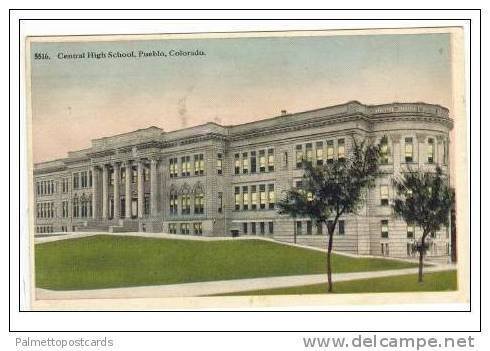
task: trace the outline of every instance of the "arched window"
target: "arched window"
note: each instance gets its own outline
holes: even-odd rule
[[[202,183],[198,182],[195,186],[193,191],[194,195],[194,214],[203,214],[204,212],[204,189],[202,185]]]

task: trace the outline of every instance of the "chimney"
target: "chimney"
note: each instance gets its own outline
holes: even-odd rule
[[[287,110],[281,110],[281,116],[283,116],[287,115]]]

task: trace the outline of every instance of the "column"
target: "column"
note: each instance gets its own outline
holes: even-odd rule
[[[435,153],[435,164],[436,162],[439,166],[443,165],[444,147],[444,139],[442,135],[437,135],[436,138],[437,141]]]
[[[400,134],[392,134],[390,135],[392,142],[392,148],[393,148],[392,152],[393,168],[393,172],[395,176],[399,176],[400,172],[400,164],[402,156],[400,146],[400,141],[401,137]]]
[[[417,162],[419,166],[419,170],[421,170],[425,163],[426,153],[425,143],[426,135],[421,133],[416,133],[417,143]]]
[[[157,172],[158,160],[154,159],[151,160],[150,181],[150,204],[151,216],[156,216],[157,214],[158,191]]]
[[[103,165],[102,168],[103,173],[102,186],[102,219],[106,220],[108,217],[108,169],[106,165]]]
[[[127,219],[131,218],[131,204],[132,200],[131,189],[132,177],[131,160],[130,162],[129,160],[124,163],[125,167],[125,216]]]
[[[92,200],[92,215],[93,219],[97,219],[99,210],[98,211],[99,206],[98,202],[99,196],[99,185],[98,168],[97,166],[93,166],[91,167],[92,175],[92,194],[93,192]]]
[[[120,167],[119,163],[115,162],[113,165],[114,173],[114,180],[113,187],[114,185],[113,193],[114,219],[119,220],[120,216],[120,193],[119,189],[120,171]]]
[[[138,175],[137,183],[138,201],[138,216],[139,218],[143,218],[143,202],[144,198],[143,179],[143,169],[144,165],[142,161],[140,160],[139,160],[137,165]]]

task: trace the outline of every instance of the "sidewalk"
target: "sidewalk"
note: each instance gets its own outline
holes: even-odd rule
[[[214,295],[244,291],[278,288],[326,283],[327,279],[326,274],[316,274],[312,275],[305,275],[229,280],[153,286],[117,288],[89,290],[67,291],[56,291],[36,288],[36,299],[43,300],[76,299],[98,299],[121,298],[151,298],[174,297],[185,297]],[[418,268],[407,268],[409,269],[347,273],[340,273],[332,275],[334,282],[393,276],[418,273]],[[434,272],[452,270],[457,268],[453,265],[441,265],[432,267],[425,267],[424,272]]]

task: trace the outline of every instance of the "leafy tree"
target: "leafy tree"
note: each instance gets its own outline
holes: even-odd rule
[[[359,143],[353,136],[353,146],[347,158],[334,160],[321,165],[314,166],[309,162],[302,161],[304,173],[301,187],[289,189],[283,199],[278,203],[279,213],[289,215],[293,217],[309,217],[318,224],[326,224],[328,232],[327,261],[328,289],[330,293],[333,289],[331,255],[333,244],[333,234],[340,216],[356,212],[363,204],[367,188],[373,186],[378,170],[378,161],[380,153],[380,146],[369,142],[365,139]]]
[[[429,234],[433,234],[443,226],[449,226],[450,212],[454,202],[454,190],[449,187],[446,177],[444,176],[440,167],[437,167],[434,172],[410,171],[402,175],[399,179],[395,179],[394,183],[397,194],[393,207],[395,215],[404,219],[407,224],[419,226],[422,230],[422,236],[413,249],[419,253],[419,262],[418,279],[419,283],[423,283],[423,260],[428,248],[427,237]]]

